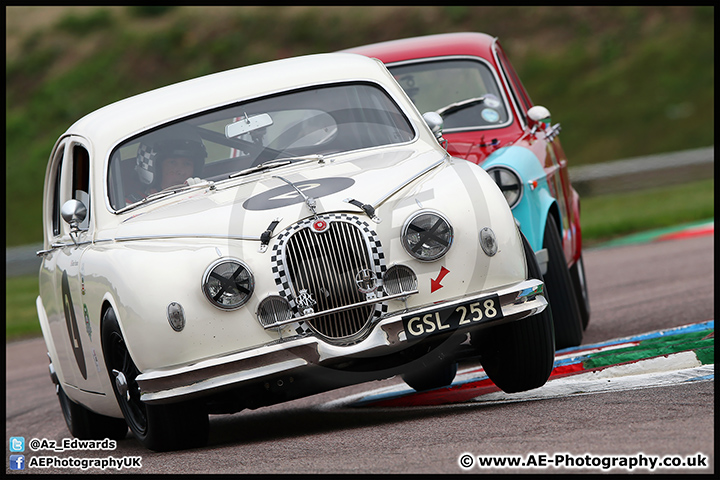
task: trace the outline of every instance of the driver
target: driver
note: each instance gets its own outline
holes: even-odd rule
[[[141,183],[146,186],[144,193],[137,195],[132,195],[127,200],[131,202],[140,200],[150,194],[172,186],[184,184],[189,178],[201,176],[207,152],[201,138],[193,132],[170,131],[162,132],[146,137],[140,144],[137,153],[135,170]]]

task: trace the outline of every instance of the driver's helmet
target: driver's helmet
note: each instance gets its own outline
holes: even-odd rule
[[[193,161],[194,167],[194,176],[201,177],[207,151],[199,135],[189,130],[177,128],[152,134],[143,139],[138,148],[135,169],[141,182],[146,185],[151,185],[159,181],[156,175],[163,160],[178,157],[187,158]]]

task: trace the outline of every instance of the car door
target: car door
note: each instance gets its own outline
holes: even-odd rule
[[[567,167],[567,160],[557,138],[549,136],[546,148],[548,161],[546,169],[548,184],[552,191],[552,195],[556,198],[560,212],[562,226],[562,238],[563,248],[566,259],[566,263],[572,259],[573,251],[573,242],[574,238],[571,234],[571,210],[572,206],[570,201],[569,182]]]
[[[50,327],[64,381],[69,384],[85,391],[96,391],[99,384],[93,352],[87,348],[90,344],[89,324],[84,299],[84,281],[81,261],[83,254],[91,244],[91,233],[90,168],[89,150],[81,137],[68,137],[58,144],[52,158],[50,186],[47,200],[49,209],[45,225],[51,249],[44,255],[42,272],[52,272],[55,305],[46,307]],[[87,209],[87,214],[77,232],[71,232],[70,225],[61,218],[62,205],[70,199],[80,200]]]

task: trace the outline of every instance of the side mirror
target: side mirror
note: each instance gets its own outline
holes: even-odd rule
[[[441,115],[433,111],[422,114],[423,118],[437,139],[441,140],[442,138],[443,120]]]
[[[532,107],[528,110],[528,117],[535,122],[545,122],[545,121],[549,122],[551,115],[549,111],[546,107],[537,105]]]
[[[61,215],[64,221],[68,223],[71,228],[71,232],[77,232],[79,229],[79,225],[85,220],[87,213],[87,208],[83,203],[75,199],[71,199],[64,203],[61,208]]]
[[[534,123],[531,128],[531,133],[534,134],[539,128],[544,128],[545,138],[551,143],[560,132],[561,128],[559,123],[551,127],[551,116],[549,110],[542,106],[534,106],[528,110],[528,116]]]

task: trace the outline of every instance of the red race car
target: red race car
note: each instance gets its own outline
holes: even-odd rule
[[[557,349],[579,345],[591,314],[582,259],[579,196],[570,183],[566,157],[559,140],[560,125],[551,123],[548,109],[533,103],[497,39],[486,34],[466,32],[434,35],[396,40],[343,50],[376,58],[384,63],[411,99],[451,155],[482,165],[501,188],[522,231],[529,241],[543,270],[554,319]]]

